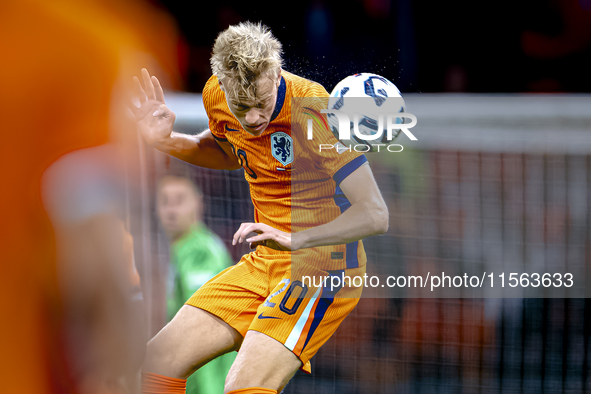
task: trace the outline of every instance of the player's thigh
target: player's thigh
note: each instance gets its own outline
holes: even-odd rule
[[[170,322],[148,343],[146,356],[142,371],[156,373],[166,376],[177,378],[186,378],[194,371],[211,360],[225,353],[239,348],[242,341],[242,337],[239,332],[219,318],[210,313],[198,308],[185,304]]]
[[[261,332],[283,344],[285,348],[291,351],[302,363],[302,370],[308,374],[311,370],[310,360],[324,343],[329,339],[349,313],[354,309],[358,302],[362,289],[349,281],[343,282],[343,278],[350,277],[362,277],[365,272],[365,267],[354,268],[343,271],[324,271],[309,265],[305,270],[315,280],[306,280],[298,274],[286,273],[287,277],[277,285],[267,299],[258,308],[257,315],[253,320],[249,328],[253,331]]]
[[[226,379],[225,392],[250,387],[262,387],[277,390],[285,386],[301,366],[302,364],[298,357],[280,342],[262,333],[255,331],[248,331],[245,337],[237,357]]]

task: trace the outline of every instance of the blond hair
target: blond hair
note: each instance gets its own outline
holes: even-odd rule
[[[231,26],[219,34],[214,44],[210,61],[213,73],[223,85],[226,92],[230,97],[245,97],[249,99],[256,99],[257,82],[262,75],[275,81],[279,76],[282,63],[282,45],[272,34],[268,28],[260,23],[243,22],[237,25]]]

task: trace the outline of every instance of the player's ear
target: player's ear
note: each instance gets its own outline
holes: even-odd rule
[[[218,81],[219,86],[222,91],[225,92],[224,86],[223,85],[221,81]]]

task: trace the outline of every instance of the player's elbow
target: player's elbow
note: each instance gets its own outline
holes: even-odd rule
[[[370,206],[368,210],[371,218],[372,236],[385,234],[389,228],[389,212],[386,204],[382,201],[378,202],[373,202]]]

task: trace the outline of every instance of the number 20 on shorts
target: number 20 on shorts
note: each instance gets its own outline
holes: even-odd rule
[[[295,281],[290,284],[290,279],[284,279],[278,284],[284,284],[281,288],[275,292],[269,295],[263,305],[265,307],[270,307],[272,308],[276,306],[276,303],[269,301],[276,296],[285,291],[286,291],[284,296],[281,301],[279,305],[280,310],[286,314],[291,315],[295,313],[301,304],[308,290],[307,286],[299,281]],[[290,307],[286,306],[293,292],[297,287],[302,289],[300,294],[295,299],[294,304]]]

